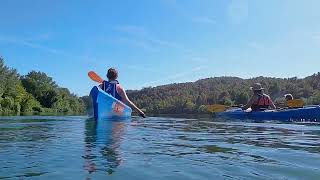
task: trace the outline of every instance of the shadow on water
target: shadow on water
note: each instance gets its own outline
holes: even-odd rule
[[[109,174],[109,175],[115,172],[115,169],[121,164],[122,160],[120,149],[119,149],[121,144],[122,138],[125,133],[127,123],[124,121],[100,121],[98,122],[92,119],[87,119],[85,122],[85,152],[83,157],[85,160],[84,169],[89,172],[89,174],[93,173],[97,171],[103,171]]]

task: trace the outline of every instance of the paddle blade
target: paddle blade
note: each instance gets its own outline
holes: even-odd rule
[[[300,99],[293,99],[295,100],[291,100],[287,101],[287,106],[291,108],[297,108],[305,106],[304,105],[304,101]]]
[[[94,81],[99,82],[97,83],[102,83],[103,81],[103,80],[99,75],[98,76],[95,72],[92,71],[88,72],[88,76]]]
[[[146,118],[145,114],[141,113],[139,115],[144,118]]]
[[[226,110],[227,108],[227,106],[218,104],[214,105],[209,105],[207,106],[207,110],[210,112],[222,112]]]

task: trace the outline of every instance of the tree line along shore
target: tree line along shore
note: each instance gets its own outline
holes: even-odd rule
[[[127,90],[128,96],[139,106],[144,108],[147,113],[162,114],[206,113],[206,105],[214,104],[233,105],[246,104],[251,94],[250,86],[255,82],[259,82],[265,87],[266,91],[277,105],[284,101],[283,94],[290,93],[296,98],[303,99],[306,104],[320,104],[320,72],[304,78],[281,78],[259,77],[248,79],[244,79],[236,77],[218,77],[203,79],[194,82],[178,83],[153,87],[147,87],[140,90]],[[90,96],[79,97],[69,91],[67,88],[59,87],[53,79],[43,72],[32,71],[25,75],[19,75],[17,71],[5,65],[4,59],[0,57],[0,114],[40,113],[56,113],[79,114],[85,114],[90,108]]]
[[[32,71],[27,74],[22,76],[18,74],[17,70],[10,68],[4,64],[4,59],[0,57],[0,112],[3,116],[3,114],[36,113],[57,113],[80,114],[84,113],[86,110],[86,103],[87,97],[78,97],[70,92],[67,88],[59,87],[53,79],[44,73],[40,72]]]

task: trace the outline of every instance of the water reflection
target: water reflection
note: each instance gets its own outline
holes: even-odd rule
[[[269,154],[275,151],[283,151],[283,153],[294,152],[314,153],[317,154],[320,152],[319,134],[320,130],[314,123],[311,127],[300,124],[263,123],[247,122],[218,122],[207,119],[181,119],[159,118],[150,120],[140,124],[139,126],[144,128],[144,132],[149,129],[154,129],[154,132],[160,131],[164,133],[156,138],[151,136],[146,140],[152,150],[148,155],[167,155],[181,158],[181,157],[202,163],[215,164],[211,159],[221,158],[220,160],[233,162],[235,161],[248,164],[255,162],[270,164],[279,164],[278,159]],[[146,155],[146,147],[144,151],[138,153]],[[158,140],[160,136],[161,141]]]
[[[109,175],[115,172],[115,169],[121,164],[122,160],[120,148],[121,142],[126,130],[126,126],[127,122],[125,121],[100,121],[98,122],[92,119],[85,120],[85,153],[83,157],[85,160],[84,169],[89,172],[89,174],[93,173],[97,171],[103,171],[109,174]]]
[[[150,117],[144,120],[140,119],[116,122],[104,121],[98,123],[86,117],[71,117],[42,117],[5,119],[0,117],[0,179],[85,179],[187,179],[280,179],[277,177],[284,177],[281,179],[320,179],[320,164],[318,160],[320,156],[320,124],[311,124],[279,123],[271,122],[259,123],[251,122],[215,121],[211,119],[198,119]]]

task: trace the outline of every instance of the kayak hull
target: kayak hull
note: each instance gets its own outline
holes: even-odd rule
[[[216,113],[216,117],[226,118],[233,119],[239,119],[266,120],[316,120],[314,121],[320,120],[320,106],[309,106],[302,108],[291,109],[277,110],[271,110],[255,112],[246,112],[239,108],[228,110],[224,112]]]
[[[95,120],[124,120],[130,118],[131,118],[132,110],[131,108],[123,103],[112,96],[103,91],[100,87],[96,86],[94,86],[91,90],[90,94],[92,101],[92,107],[93,107],[92,111],[90,115],[94,117]]]

